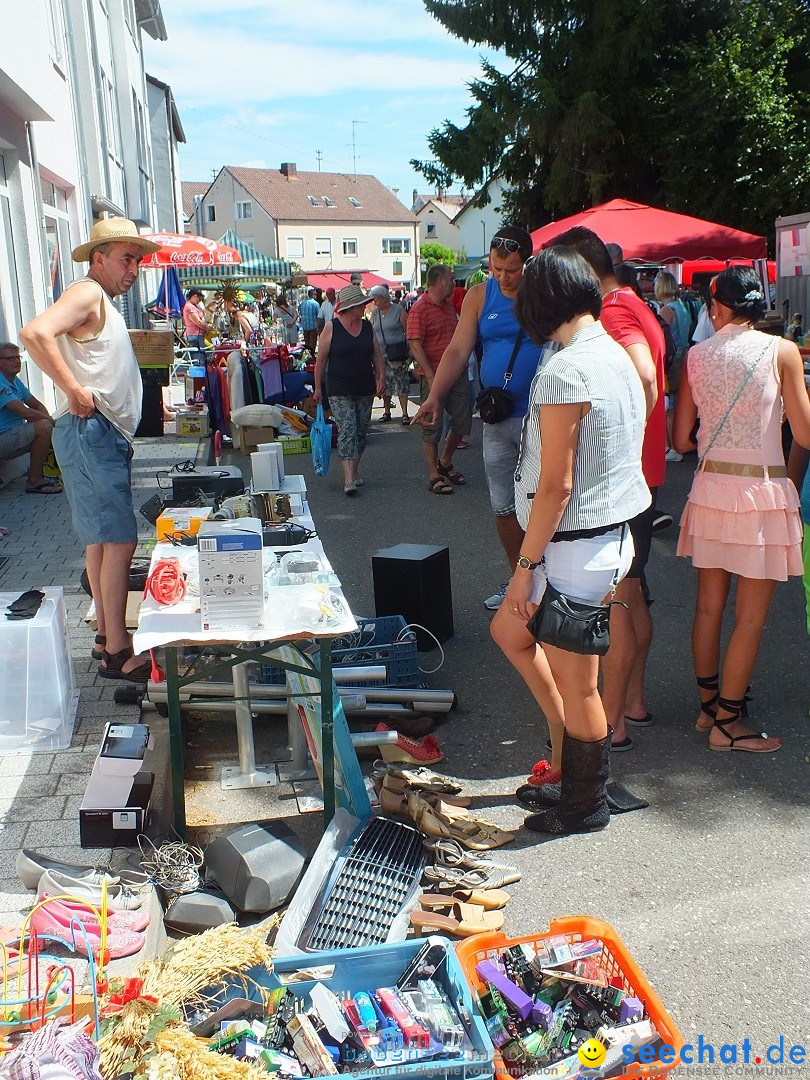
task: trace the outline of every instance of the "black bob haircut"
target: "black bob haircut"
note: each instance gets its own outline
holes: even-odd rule
[[[759,320],[768,308],[760,279],[753,269],[749,267],[735,265],[729,267],[716,276],[711,289],[711,295],[716,300],[733,311],[735,317],[744,317],[753,322]]]
[[[524,330],[538,345],[546,342],[558,327],[580,315],[588,313],[598,320],[602,306],[599,282],[588,262],[574,248],[563,246],[551,246],[526,262],[515,305],[516,318]]]
[[[553,238],[547,246],[557,246],[562,245],[575,249],[591,266],[600,280],[610,277],[614,271],[614,265],[610,254],[605,244],[595,232],[583,226],[576,226]]]

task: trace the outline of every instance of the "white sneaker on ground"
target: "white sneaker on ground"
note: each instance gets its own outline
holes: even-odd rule
[[[668,462],[679,462],[683,460],[683,456],[672,448],[671,448],[666,451],[665,460]]]
[[[499,609],[503,601],[508,584],[509,583],[504,583],[499,587],[495,593],[488,597],[483,602],[486,609],[494,611]]]

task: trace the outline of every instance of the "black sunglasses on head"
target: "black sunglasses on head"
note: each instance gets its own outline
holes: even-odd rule
[[[508,238],[495,236],[491,239],[490,250],[497,248],[503,248],[510,253],[514,253],[520,251],[520,243],[512,238]]]

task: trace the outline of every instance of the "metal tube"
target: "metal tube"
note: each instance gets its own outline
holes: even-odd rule
[[[449,690],[432,690],[420,688],[372,687],[341,687],[340,691],[342,700],[360,694],[369,702],[382,703],[397,703],[418,702],[421,708],[428,712],[446,712],[451,710],[455,697],[454,692]],[[233,697],[233,684],[224,682],[201,682],[195,684],[193,692],[184,687],[181,691],[181,698],[196,697]],[[288,691],[285,685],[277,684],[254,684],[250,684],[253,712],[258,701],[287,697]],[[150,683],[148,689],[149,700],[158,703],[167,701],[165,683]]]
[[[248,677],[248,664],[245,662],[234,666],[232,670],[233,685],[232,690],[235,698],[234,707],[236,721],[240,771],[245,776],[254,774],[256,765],[252,723],[249,682]]]

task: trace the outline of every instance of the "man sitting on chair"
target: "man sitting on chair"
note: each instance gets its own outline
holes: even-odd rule
[[[62,485],[56,481],[45,477],[42,471],[43,465],[51,449],[53,422],[45,405],[33,396],[28,387],[18,378],[21,368],[21,355],[19,347],[11,342],[0,342],[0,460],[17,457],[30,452],[30,459],[26,485],[26,493],[57,494],[62,492]]]

